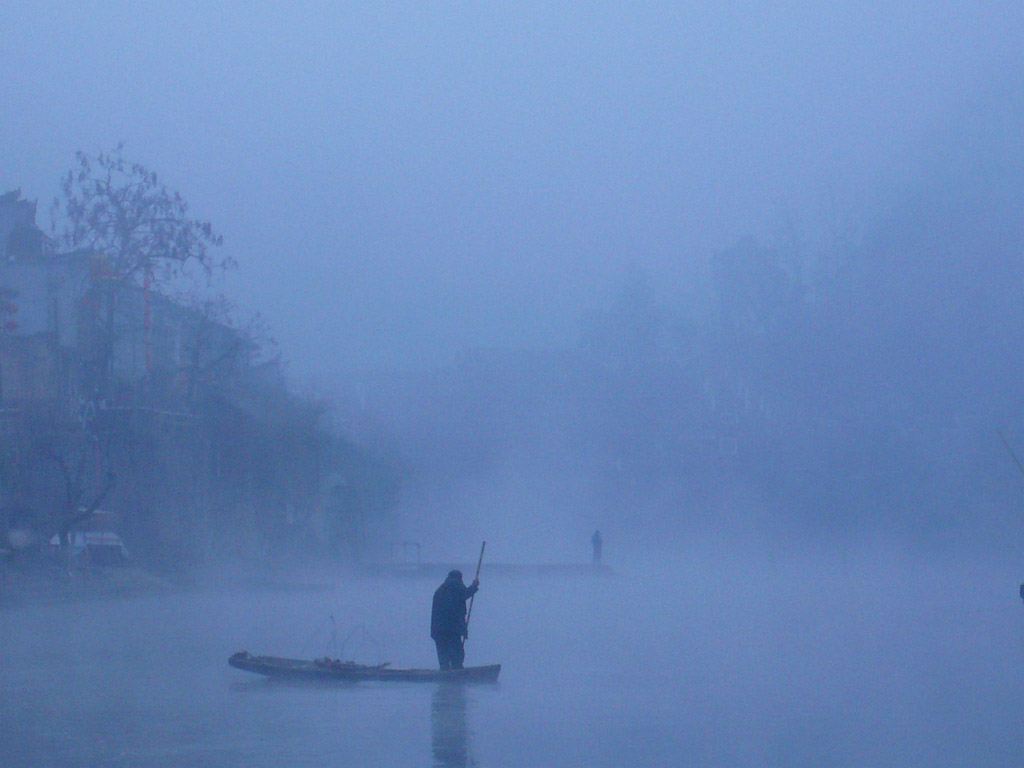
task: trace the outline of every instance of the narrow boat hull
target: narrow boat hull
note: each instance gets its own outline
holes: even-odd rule
[[[501,664],[472,667],[456,670],[393,668],[387,665],[369,666],[329,659],[305,660],[253,655],[241,650],[228,659],[229,665],[238,669],[274,678],[315,680],[360,681],[366,680],[387,681],[408,681],[431,682],[441,681],[496,682],[501,669]]]

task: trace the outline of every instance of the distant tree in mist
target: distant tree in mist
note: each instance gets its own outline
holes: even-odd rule
[[[62,547],[68,545],[68,534],[77,523],[87,518],[100,504],[114,485],[114,475],[110,472],[108,458],[95,437],[67,420],[54,408],[36,404],[22,409],[22,418],[8,424],[4,449],[0,455],[6,503],[29,513],[27,517],[46,540],[57,534]]]
[[[712,284],[719,323],[728,332],[763,336],[777,330],[791,312],[801,296],[801,286],[783,267],[778,250],[761,246],[754,238],[746,237],[729,248],[716,252],[711,259]]]
[[[223,385],[234,378],[258,357],[277,357],[277,346],[263,317],[257,313],[244,322],[236,322],[235,306],[222,294],[206,295],[196,290],[180,298],[187,311],[182,338],[181,372],[185,379],[185,402],[193,403],[200,391]]]
[[[97,342],[95,351],[95,389],[104,395],[108,386],[115,339],[115,322],[120,293],[127,286],[148,290],[170,290],[184,280],[209,279],[215,271],[235,266],[231,259],[214,256],[213,250],[223,242],[210,222],[190,217],[188,204],[180,193],[161,183],[155,172],[124,157],[122,143],[112,151],[91,155],[82,151],[76,152],[77,167],[67,172],[61,183],[61,196],[54,199],[52,207],[52,227],[64,248],[93,256],[93,279],[102,308],[97,314]]]
[[[711,312],[705,323],[702,362],[707,375],[720,386],[726,385],[741,392],[748,409],[754,401],[764,408],[769,404],[776,411],[785,405],[787,399],[808,388],[808,377],[814,375],[814,347],[823,341],[817,334],[808,297],[809,292],[798,266],[778,249],[763,245],[751,236],[711,255]]]
[[[207,273],[233,265],[229,259],[215,257],[210,248],[222,245],[222,237],[215,233],[211,223],[190,217],[188,205],[180,193],[159,182],[157,174],[141,164],[129,161],[123,156],[123,144],[119,144],[113,151],[91,155],[80,150],[76,152],[77,168],[68,171],[61,183],[61,197],[55,198],[52,207],[53,227],[65,247],[89,252],[104,257],[104,273],[113,280],[143,279],[149,273],[154,280],[166,280],[180,275],[189,266],[195,264]]]
[[[637,368],[649,363],[663,354],[665,337],[665,316],[655,297],[651,275],[642,269],[633,269],[625,273],[610,308],[593,312],[584,326],[581,345],[588,356],[606,366],[616,368]]]

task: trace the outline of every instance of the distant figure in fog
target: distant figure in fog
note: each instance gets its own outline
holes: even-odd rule
[[[435,641],[440,670],[462,669],[465,655],[464,640],[467,635],[466,608],[466,601],[479,590],[479,581],[475,579],[469,587],[463,583],[461,570],[452,570],[434,593],[432,605],[430,637]]]
[[[1024,599],[1024,583],[1022,583],[1020,587],[1020,595],[1023,601]]]
[[[591,541],[593,549],[593,563],[596,564],[600,563],[602,554],[603,539],[599,530],[595,530],[591,538]]]

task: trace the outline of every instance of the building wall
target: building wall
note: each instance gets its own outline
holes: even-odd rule
[[[36,226],[37,201],[21,200],[21,190],[17,189],[0,195],[0,261],[7,262],[24,259],[31,260],[51,256],[53,252],[53,242]]]
[[[50,339],[43,336],[22,337],[2,335],[0,339],[0,407],[16,407],[43,400],[54,401],[61,399],[64,393],[59,356]]]

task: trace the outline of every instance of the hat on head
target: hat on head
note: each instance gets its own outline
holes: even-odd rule
[[[455,578],[462,579],[462,574],[460,570],[454,569],[448,573],[447,578],[451,579]]]

